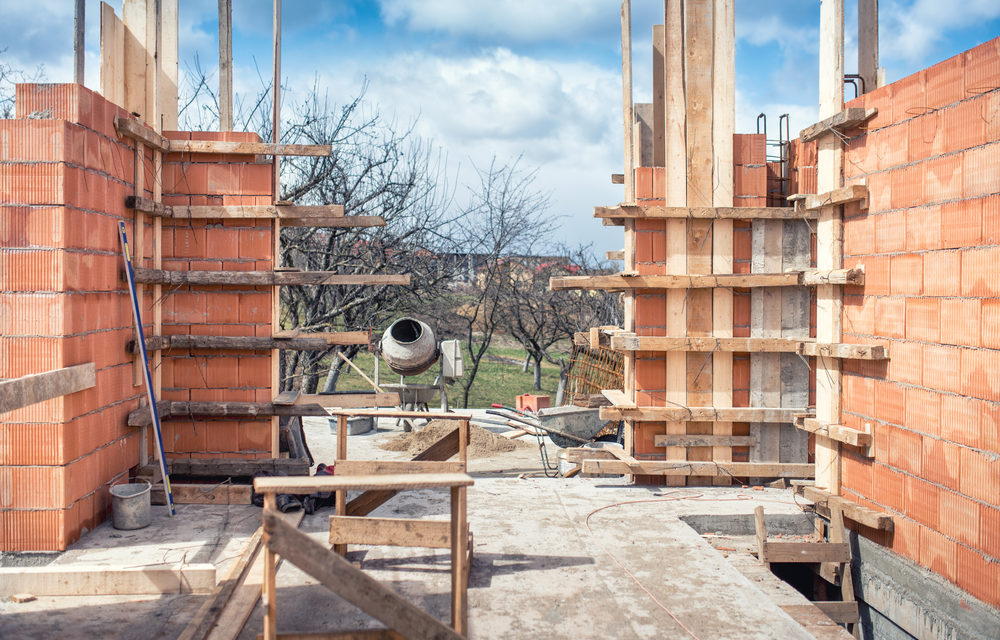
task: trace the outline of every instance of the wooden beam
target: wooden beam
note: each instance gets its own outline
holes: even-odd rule
[[[253,487],[259,493],[275,493],[309,494],[317,492],[383,490],[402,490],[444,488],[471,486],[475,481],[465,473],[449,472],[451,473],[422,473],[418,474],[406,473],[378,475],[351,475],[284,477],[259,477],[254,480]]]
[[[212,417],[234,417],[307,416],[329,417],[331,413],[326,407],[348,407],[354,405],[367,407],[376,406],[388,396],[393,396],[393,404],[398,403],[398,394],[358,393],[343,393],[329,395],[301,396],[297,402],[303,403],[290,406],[278,405],[267,402],[187,402],[179,401],[158,403],[162,420],[183,417],[197,416]],[[148,408],[142,407],[129,413],[128,424],[134,427],[148,426],[151,422]]]
[[[159,80],[160,111],[162,119],[162,130],[179,130],[178,117],[179,110],[178,97],[178,0],[162,0],[162,26],[161,45],[158,49],[161,65]]]
[[[868,187],[864,185],[849,185],[843,187],[839,187],[817,194],[797,194],[789,196],[788,200],[795,203],[796,210],[803,211],[817,211],[825,207],[831,207],[857,201],[868,201]]]
[[[284,285],[289,286],[312,285],[354,286],[410,285],[410,274],[342,274],[319,271],[173,271],[135,268],[135,282],[171,285],[222,286],[275,286]]]
[[[29,375],[14,379],[0,380],[0,414],[27,406],[94,387],[96,383],[95,363],[87,363],[42,373]]]
[[[750,436],[716,435],[685,435],[662,434],[654,436],[653,445],[657,447],[719,447],[752,446],[757,440]]]
[[[653,421],[752,422],[791,423],[795,416],[810,411],[804,408],[778,408],[744,407],[727,408],[715,407],[646,407],[634,408],[615,406],[613,407],[600,407],[600,419],[609,421],[614,420]]]
[[[169,141],[154,130],[135,119],[118,116],[114,117],[114,127],[118,136],[129,138],[142,143],[152,148],[165,152],[169,150]]]
[[[840,496],[833,496],[828,492],[809,485],[797,485],[795,489],[796,493],[813,502],[816,506],[829,512],[836,508],[840,509],[845,517],[864,526],[885,531],[893,531],[893,516],[877,511],[849,500]]]
[[[172,499],[174,504],[209,504],[232,505],[251,505],[252,489],[249,485],[231,484],[227,483],[210,485],[171,482]],[[162,484],[152,486],[151,495],[151,503],[155,505],[166,505],[166,498]]]
[[[286,222],[299,220],[306,221],[319,221],[315,224],[329,222],[343,226],[384,226],[384,218],[373,216],[344,216],[344,205],[206,205],[202,206],[164,205],[143,197],[127,196],[126,207],[165,218],[186,219],[280,219]]]
[[[171,475],[215,477],[219,476],[242,477],[251,477],[258,473],[267,472],[277,475],[308,475],[310,468],[309,460],[305,458],[278,458],[256,459],[230,458],[197,459],[193,458],[175,458],[170,461],[168,465]]]
[[[355,544],[434,548],[451,548],[450,523],[446,521],[437,521],[410,519],[344,516],[330,516],[330,525],[329,544]]]
[[[856,285],[864,283],[864,268],[829,270],[803,270],[780,273],[673,275],[629,275],[625,274],[551,277],[550,290],[594,289],[599,290],[674,289],[773,287],[830,284],[849,284]]]
[[[853,359],[880,360],[887,358],[885,347],[880,345],[832,344],[817,344],[811,341],[793,338],[737,338],[638,336],[631,334],[618,334],[609,336],[601,344],[617,351],[666,351],[776,353],[797,353],[801,355]]]
[[[74,25],[74,82],[83,86],[85,75],[85,14],[86,0],[76,0],[75,4]]]
[[[851,107],[842,111],[802,130],[800,134],[800,142],[809,142],[825,134],[837,132],[844,132],[857,128],[879,113],[876,108]]]
[[[848,543],[814,542],[768,542],[764,543],[766,557],[768,563],[796,563],[849,562],[851,557],[850,547]]]
[[[308,535],[286,524],[275,513],[265,512],[263,516],[268,548],[320,582],[341,597],[395,630],[403,630],[408,638],[460,639],[460,635],[430,615],[418,608],[358,569],[338,554],[333,553]]]
[[[758,549],[758,558],[765,566],[769,568],[769,560],[767,556],[766,549],[767,532],[765,516],[763,506],[757,505],[754,510],[755,537]]]
[[[36,596],[158,595],[163,594],[197,593],[209,593],[214,589],[216,581],[216,567],[212,564],[187,564],[171,566],[162,565],[131,567],[121,567],[79,563],[70,565],[51,565],[39,567],[10,567],[0,568],[0,596],[8,597],[18,593],[30,593]]]
[[[152,52],[147,49],[147,0],[122,0],[122,20],[125,33],[123,78],[124,100],[119,105],[130,113],[138,114],[138,118],[153,122],[153,114],[147,111],[146,94],[146,77]]]
[[[276,633],[276,640],[406,640],[406,637],[390,629],[366,629],[350,631],[328,632]],[[257,640],[264,640],[263,634],[257,634]]]
[[[105,2],[101,2],[100,52],[101,60],[100,74],[101,94],[112,103],[120,106],[124,105],[124,70],[125,30],[124,25],[111,6]]]
[[[369,332],[358,331],[356,332],[335,332],[327,334],[310,334],[292,338],[237,336],[168,335],[164,336],[150,336],[146,338],[147,351],[175,349],[193,349],[238,350],[243,351],[281,349],[305,351],[322,351],[337,345],[369,345]],[[137,346],[133,340],[126,344],[127,351],[134,354],[138,352]]]
[[[810,604],[818,608],[834,622],[838,624],[850,624],[857,623],[860,619],[858,605],[857,601],[814,601]]]
[[[666,42],[664,25],[654,25],[652,29],[653,73],[653,88],[652,103],[653,107],[652,128],[652,167],[665,167],[666,137],[665,127],[666,123],[665,66],[665,56]]]
[[[624,201],[629,202],[635,201],[634,179],[635,175],[634,140],[635,136],[634,131],[632,72],[631,6],[630,0],[623,0],[620,7],[622,71],[622,106],[624,145],[624,172],[621,176],[621,182],[616,180],[619,174],[612,174],[612,184],[624,184]]]
[[[420,461],[408,460],[338,460],[334,468],[335,475],[351,476],[362,475],[396,474],[415,473],[457,473],[465,471],[464,464],[460,462],[425,460]]]
[[[233,89],[232,22],[232,0],[218,0],[219,48],[219,101],[220,131],[231,131],[233,127]]]
[[[598,206],[594,208],[594,218],[617,220],[617,224],[623,224],[624,219],[703,219],[726,220],[769,219],[780,220],[799,220],[805,218],[816,218],[815,214],[798,212],[792,207],[733,207],[729,206],[707,207],[690,207],[651,205],[629,205],[624,204],[616,206]]]
[[[617,250],[613,251],[609,250],[610,251],[606,251],[606,260],[614,260],[619,261],[624,260],[624,250]]]
[[[858,0],[858,63],[857,67],[864,84],[863,92],[870,92],[878,88],[879,46],[879,15],[878,0]]]
[[[814,468],[813,464],[797,463],[745,463],[702,461],[643,461],[629,462],[621,460],[604,460],[584,459],[582,463],[582,473],[598,475],[616,475],[631,474],[665,476],[682,476],[731,477],[771,477],[808,478],[813,476]]]
[[[200,140],[170,140],[167,152],[174,153],[199,153],[222,154],[252,155],[291,156],[310,156],[327,157],[332,155],[332,145],[276,144],[265,142],[231,142]]]

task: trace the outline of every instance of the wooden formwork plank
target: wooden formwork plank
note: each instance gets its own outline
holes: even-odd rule
[[[878,16],[878,0],[858,0],[858,73],[862,78],[864,86],[864,92],[869,92],[878,88],[879,49]]]
[[[124,104],[125,32],[124,24],[111,6],[102,1],[100,20],[101,27],[100,34],[100,47],[101,65],[100,70],[101,94],[112,103],[120,106]]]
[[[687,152],[685,141],[687,121],[684,75],[684,18],[680,2],[665,3],[664,12],[665,38],[664,64],[666,100],[665,105],[665,136],[666,184],[665,205],[671,207],[689,207],[686,190]],[[680,275],[687,272],[687,221],[683,219],[669,219],[666,223],[666,275]],[[675,406],[686,406],[686,355],[681,353],[666,353],[666,401]],[[678,336],[687,334],[687,318],[686,291],[669,289],[666,294],[666,334]],[[686,423],[680,420],[668,420],[665,430],[668,435],[686,435]],[[666,460],[687,460],[687,448],[667,447],[665,453]],[[687,481],[681,477],[665,478],[668,485],[683,485]]]
[[[631,5],[630,0],[623,0],[620,11],[621,27],[622,77],[623,102],[624,162],[625,179],[624,200],[627,204],[633,204],[636,198],[635,187],[635,122],[633,112],[632,71]],[[635,271],[635,249],[636,241],[635,222],[624,224],[623,268],[628,272]],[[629,398],[634,398],[635,390],[635,354],[623,358],[623,379],[622,392]],[[635,328],[635,292],[625,292],[623,308],[623,326],[632,332]],[[625,429],[624,445],[628,451],[632,451],[634,446],[632,429]]]
[[[0,381],[0,414],[54,398],[91,388],[96,385],[95,363],[87,363],[41,373]]]
[[[652,131],[652,162],[650,166],[659,167],[665,166],[666,139],[665,130],[666,119],[665,112],[666,107],[665,82],[665,25],[653,25],[652,30],[653,106]]]
[[[120,567],[82,564],[0,568],[0,596],[8,596],[18,593],[28,593],[38,596],[76,596],[199,593],[209,593],[216,585],[216,567],[211,563],[163,566]]]

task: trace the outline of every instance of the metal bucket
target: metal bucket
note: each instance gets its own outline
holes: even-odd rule
[[[144,528],[151,523],[151,482],[142,479],[141,483],[129,483],[113,485],[110,490],[112,497],[112,512],[114,528],[122,530],[131,530]]]

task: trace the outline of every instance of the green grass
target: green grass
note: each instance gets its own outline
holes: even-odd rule
[[[526,351],[518,347],[505,345],[498,341],[489,350],[481,362],[469,399],[469,408],[488,408],[493,402],[514,407],[516,396],[526,393],[550,395],[554,403],[559,374],[558,366],[546,362],[542,364],[542,391],[533,391],[533,372],[531,366],[526,373],[521,370]],[[338,381],[337,391],[371,390],[371,386],[359,374],[345,366]],[[354,357],[354,363],[370,377],[374,378],[373,353],[363,352]],[[407,383],[432,384],[439,369],[436,365],[421,375],[405,378]],[[391,371],[385,362],[380,361],[380,383],[389,384],[398,383],[400,377]],[[454,407],[461,407],[462,386],[458,382],[448,387],[449,404]],[[463,352],[466,374],[472,368],[467,352]]]

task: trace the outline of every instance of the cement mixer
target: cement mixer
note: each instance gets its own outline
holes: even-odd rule
[[[400,384],[382,385],[385,390],[398,392],[400,399],[400,406],[405,409],[426,409],[436,394],[440,392],[442,410],[447,411],[448,406],[446,385],[462,377],[464,373],[461,344],[458,340],[436,342],[432,328],[425,323],[409,316],[395,320],[383,333],[379,349],[381,357],[393,372],[400,375]],[[434,384],[407,384],[404,377],[416,376],[430,369],[436,362],[440,362],[440,371]]]

